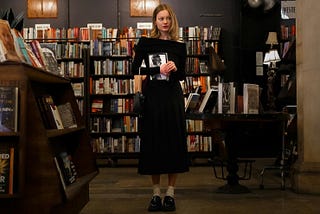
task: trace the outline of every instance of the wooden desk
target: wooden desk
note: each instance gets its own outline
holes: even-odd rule
[[[227,169],[228,173],[227,178],[227,184],[219,188],[217,192],[226,193],[244,193],[249,192],[249,189],[239,183],[239,177],[237,173],[239,168],[238,163],[238,157],[244,157],[259,158],[268,156],[275,157],[281,154],[282,161],[280,166],[282,182],[281,186],[284,188],[285,184],[284,169],[284,138],[286,125],[288,118],[288,114],[284,113],[245,114],[195,114],[197,113],[188,115],[188,119],[200,119],[205,121],[209,129],[213,131],[218,129],[224,132],[225,136],[225,141],[227,156]],[[247,144],[246,149],[241,148]],[[269,146],[272,149],[268,149]]]

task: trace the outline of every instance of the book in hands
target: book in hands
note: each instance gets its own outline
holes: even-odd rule
[[[168,58],[167,53],[153,53],[148,55],[149,65],[150,68],[156,67],[160,67],[161,65],[166,63],[168,62]]]
[[[150,68],[154,68],[159,67],[163,64],[164,64],[168,62],[168,58],[167,53],[153,53],[148,55],[149,67]],[[169,80],[169,76],[164,75],[159,73],[150,77],[153,79]]]

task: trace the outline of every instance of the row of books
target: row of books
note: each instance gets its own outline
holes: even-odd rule
[[[92,133],[123,133],[134,132],[138,132],[139,128],[138,123],[138,117],[132,116],[125,116],[116,118],[102,117],[96,117],[94,116],[90,118],[90,129]]]
[[[83,97],[84,95],[84,82],[72,82],[71,85],[73,89],[74,93],[75,96],[78,97]]]
[[[189,113],[195,112],[204,113],[212,113],[214,110],[216,106],[218,94],[218,90],[216,88],[212,88],[208,89],[204,95],[199,91],[197,91],[199,87],[196,90],[195,92],[193,92],[189,93],[188,97],[185,102],[185,111]]]
[[[102,61],[100,60],[94,60],[93,63],[94,67],[92,73],[95,75],[126,75],[130,74],[129,68],[130,66],[130,62],[127,60],[112,60],[108,58],[107,59]]]
[[[74,113],[70,103],[69,102],[62,104],[56,105],[51,95],[44,95],[37,97],[37,102],[39,110],[40,108],[41,115],[45,125],[46,129],[57,129],[72,128],[76,128],[77,126],[77,121],[76,121]]]
[[[89,82],[90,86],[89,93],[92,94],[133,94],[134,90],[135,83],[133,79],[123,79],[111,78],[105,77],[107,78],[100,78],[96,80],[95,80],[91,78],[91,81]]]
[[[185,81],[181,81],[181,86],[184,93],[185,94],[187,94],[196,91],[194,90],[200,89],[199,93],[204,93],[210,88],[211,82],[211,77],[209,76],[186,76]]]
[[[13,190],[14,184],[14,169],[15,155],[15,151],[14,147],[8,147],[2,146],[0,143],[0,194],[13,194],[14,192],[14,188]]]
[[[7,21],[1,20],[0,27],[2,30],[6,30],[6,35],[11,35],[10,39],[6,40],[6,44],[0,45],[0,56],[4,49],[11,50],[10,54],[18,57],[11,57],[7,54],[4,60],[0,61],[10,60],[22,62],[29,64],[35,67],[41,68],[50,72],[58,74],[59,73],[59,69],[55,54],[50,48],[45,47],[41,47],[39,41],[34,40],[28,43],[24,40],[20,32],[15,29],[9,29],[3,25]],[[0,42],[3,43],[4,41]]]
[[[54,161],[62,184],[63,188],[66,189],[68,185],[69,185],[76,182],[78,175],[76,167],[72,159],[72,156],[66,152],[60,152],[59,154],[54,157]]]
[[[140,152],[140,141],[141,141],[139,136],[134,137],[129,137],[122,135],[124,136],[118,137],[102,137],[96,138],[91,140],[91,144],[93,149],[93,152],[98,153],[127,153]]]
[[[64,61],[60,62],[60,75],[66,77],[84,77],[84,72],[85,74],[84,68],[84,64],[81,62],[69,61],[67,62]]]
[[[180,33],[179,34],[180,38],[186,38],[183,40],[200,40],[209,41],[207,40],[217,41],[220,39],[221,31],[221,27],[213,26],[212,25],[208,27],[202,26],[194,26],[180,27],[179,31]]]
[[[188,152],[211,152],[212,150],[212,138],[211,136],[195,135],[188,135],[187,138],[187,144]]]
[[[135,42],[136,41],[124,39],[118,39],[114,41],[104,40],[94,39],[96,40],[90,40],[90,55],[93,56],[132,56],[133,54],[133,50]]]
[[[296,35],[296,28],[295,24],[287,25],[281,24],[280,29],[281,27],[281,32],[280,32],[281,34],[280,35],[282,40],[285,40],[294,39]]]
[[[198,91],[190,93],[185,103],[185,112],[202,113],[209,113],[232,114],[236,113],[253,114],[258,114],[260,111],[260,89],[259,85],[247,83],[243,84],[243,95],[237,94],[236,84],[232,82],[227,83],[223,83],[219,82],[218,87],[212,87],[204,94],[199,93]]]
[[[87,26],[66,28],[55,28],[48,25],[44,27],[39,24],[35,25],[35,27],[27,27],[23,28],[23,38],[27,40],[38,39],[49,39],[58,41],[60,39],[69,39],[72,41],[86,41],[98,39],[109,39],[110,41],[115,40],[120,37],[125,38],[129,38],[133,39],[138,38],[142,36],[147,36],[151,34],[145,30],[131,27],[124,27],[122,30],[117,28],[107,27],[104,26],[100,23],[88,23]],[[179,37],[185,40],[219,40],[221,32],[221,27],[209,26],[210,27],[200,26],[187,26],[185,27],[180,27],[179,32]]]
[[[186,119],[186,128],[187,132],[203,132],[204,130],[204,121],[202,120],[196,120]]]

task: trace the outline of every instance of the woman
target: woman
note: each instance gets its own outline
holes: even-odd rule
[[[175,211],[174,190],[178,173],[189,172],[189,159],[187,150],[186,137],[184,98],[181,86],[179,81],[185,79],[186,49],[186,45],[178,41],[178,23],[175,15],[171,7],[166,4],[160,4],[155,9],[153,13],[153,28],[151,34],[151,38],[140,38],[138,44],[135,48],[135,56],[132,65],[133,74],[139,74],[147,75],[147,83],[144,85],[143,92],[145,96],[145,104],[143,116],[141,120],[141,125],[142,131],[140,153],[138,172],[144,175],[151,175],[153,187],[153,195],[148,208],[149,211],[161,211],[159,210],[171,211]],[[168,187],[163,202],[161,201],[160,178],[161,174],[168,174]],[[156,54],[167,57],[167,62],[163,62],[160,66],[155,67],[149,59]],[[145,67],[140,66],[144,60]]]

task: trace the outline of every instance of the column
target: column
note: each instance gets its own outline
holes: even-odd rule
[[[320,193],[320,108],[320,24],[320,4],[319,0],[296,0],[297,41],[297,89],[298,133],[298,161],[294,164],[292,179],[293,191],[300,193]]]

